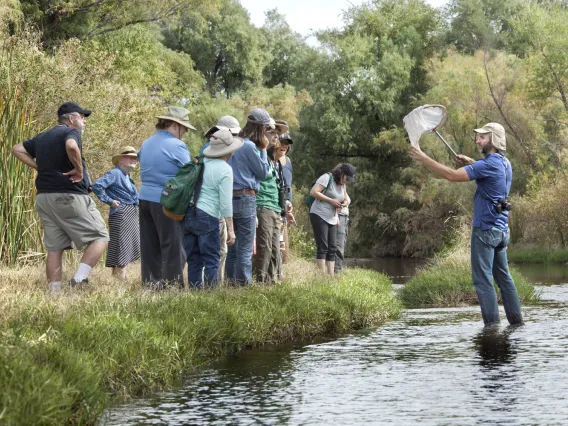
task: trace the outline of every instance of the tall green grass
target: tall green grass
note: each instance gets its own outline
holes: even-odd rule
[[[2,163],[0,170],[0,262],[12,264],[19,260],[26,260],[36,258],[41,255],[42,239],[41,230],[34,205],[35,188],[34,184],[35,172],[20,162],[11,154],[11,150],[14,145],[22,142],[35,133],[31,117],[32,101],[26,90],[18,86],[13,87],[9,81],[9,75],[3,74],[0,80],[0,156]],[[0,61],[10,61],[10,52],[0,51]]]
[[[42,291],[39,266],[36,272],[18,271],[8,274],[10,282],[3,281],[0,269],[0,303],[4,309],[0,316],[0,425],[29,425],[94,424],[110,401],[163,389],[179,383],[181,373],[212,359],[237,352],[241,349],[324,335],[333,335],[380,324],[398,314],[400,306],[393,294],[391,281],[385,275],[363,270],[348,270],[334,280],[318,276],[311,264],[302,261],[290,270],[292,279],[281,285],[195,292],[178,292],[152,293],[140,289],[137,279],[124,283],[118,283],[97,273],[92,279],[93,287],[82,292],[65,292],[57,297],[50,297]],[[29,276],[37,277],[38,283],[29,283]]]
[[[470,262],[462,258],[449,258],[436,262],[419,272],[401,289],[399,296],[405,307],[411,308],[429,306],[457,306],[477,304],[477,297],[472,283]],[[540,302],[540,295],[526,278],[513,268],[510,269],[522,304],[534,304]]]
[[[509,261],[515,263],[568,263],[568,249],[564,249],[552,250],[544,248],[522,248],[510,247],[507,254]]]

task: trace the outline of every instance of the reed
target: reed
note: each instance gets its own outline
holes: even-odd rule
[[[41,229],[34,205],[35,195],[35,187],[34,182],[35,172],[17,160],[11,153],[12,147],[30,137],[35,131],[31,117],[32,104],[30,95],[23,89],[19,87],[12,87],[4,80],[0,85],[0,157],[2,161],[0,172],[0,262],[6,264],[12,264],[18,261],[27,261],[36,259],[41,256],[42,238]]]

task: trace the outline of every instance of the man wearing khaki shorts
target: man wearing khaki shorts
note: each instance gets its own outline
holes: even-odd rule
[[[71,287],[87,283],[91,269],[96,265],[105,249],[109,238],[105,223],[89,195],[90,181],[82,154],[81,136],[86,124],[86,118],[91,114],[91,110],[85,110],[75,103],[67,102],[58,109],[59,125],[37,135],[33,138],[13,147],[12,152],[20,161],[37,171],[36,184],[37,191],[36,208],[44,229],[44,243],[47,251],[46,272],[50,290],[55,291],[60,290],[62,278],[62,259],[64,250],[76,247],[80,249],[85,248],[79,267],[70,283]]]

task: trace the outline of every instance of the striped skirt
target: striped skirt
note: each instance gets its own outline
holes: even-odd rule
[[[106,261],[105,266],[107,267],[124,266],[140,258],[140,235],[138,205],[122,205],[115,213],[109,216],[109,228],[110,240],[108,246]]]

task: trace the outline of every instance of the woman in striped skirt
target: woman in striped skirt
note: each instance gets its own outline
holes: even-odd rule
[[[135,169],[138,161],[135,147],[125,146],[113,157],[112,162],[115,167],[99,179],[93,185],[93,191],[101,201],[110,206],[109,217],[109,229],[110,237],[105,266],[113,268],[113,276],[123,279],[126,277],[126,265],[140,258],[140,238],[138,204],[138,194],[135,183],[130,176],[131,171]]]

